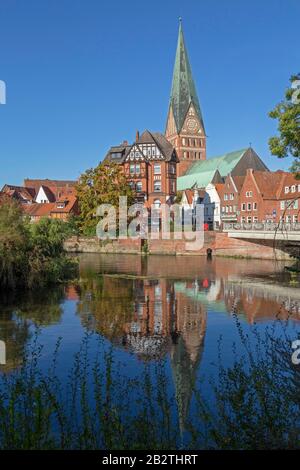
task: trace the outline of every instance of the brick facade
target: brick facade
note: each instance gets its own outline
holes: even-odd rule
[[[253,223],[257,222],[266,223],[270,222],[277,223],[281,222],[288,223],[297,223],[299,220],[299,212],[300,184],[293,174],[281,171],[273,172],[257,172],[252,170],[248,170],[240,193],[239,204],[240,214],[238,218],[238,222],[243,223]]]
[[[104,160],[104,164],[108,162],[114,162],[122,165],[125,174],[129,184],[135,192],[137,202],[141,202],[149,209],[152,205],[159,206],[166,203],[171,204],[175,199],[177,188],[177,167],[179,162],[176,151],[164,135],[146,130],[141,136],[137,133],[136,140],[131,146],[126,142],[116,147],[111,147]]]

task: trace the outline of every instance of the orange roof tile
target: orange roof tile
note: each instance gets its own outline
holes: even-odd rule
[[[277,199],[281,188],[282,183],[285,173],[281,172],[267,172],[253,171],[253,176],[255,180],[261,194],[264,199]]]

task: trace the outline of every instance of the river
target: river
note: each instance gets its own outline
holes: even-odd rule
[[[0,373],[8,374],[17,369],[24,360],[24,356],[38,335],[38,341],[42,348],[39,365],[44,371],[50,367],[57,342],[61,337],[57,368],[60,379],[65,380],[76,353],[87,334],[90,338],[88,354],[93,359],[96,348],[96,338],[101,337],[106,348],[112,348],[115,358],[122,365],[122,372],[132,378],[147,364],[152,365],[161,360],[166,363],[169,376],[175,391],[179,412],[179,421],[182,428],[189,413],[193,386],[204,378],[216,375],[215,364],[218,358],[218,344],[222,336],[222,361],[229,366],[233,359],[232,346],[235,341],[239,349],[240,341],[236,322],[237,318],[247,333],[254,327],[263,330],[277,317],[288,320],[296,340],[299,330],[300,308],[299,277],[284,270],[285,263],[269,261],[217,258],[210,260],[195,256],[155,256],[143,257],[132,255],[98,255],[86,254],[80,256],[80,278],[78,282],[40,292],[20,293],[14,296],[2,296],[0,304],[0,338],[2,350]]]

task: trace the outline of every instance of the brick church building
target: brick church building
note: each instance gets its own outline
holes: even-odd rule
[[[111,147],[104,159],[104,163],[114,162],[122,165],[127,176],[129,183],[136,192],[136,199],[149,207],[153,204],[158,207],[163,203],[173,204],[178,189],[180,191],[203,189],[210,183],[223,183],[230,172],[235,176],[244,176],[249,167],[257,171],[270,171],[252,148],[230,152],[218,157],[206,159],[206,135],[204,122],[184,38],[182,24],[180,20],[178,39],[166,125],[165,134],[146,130],[141,136],[137,133],[135,142],[130,144],[126,141],[119,145]]]
[[[206,134],[199,101],[193,77],[183,34],[182,25],[180,20],[179,32],[172,84],[170,101],[165,134],[167,138],[176,150],[180,163],[178,169],[178,176],[183,175],[193,162],[206,159]]]

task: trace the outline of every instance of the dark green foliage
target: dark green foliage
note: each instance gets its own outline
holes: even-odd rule
[[[31,224],[25,219],[22,211],[19,205],[13,201],[8,201],[0,206],[0,289],[8,289],[40,287],[49,284],[63,281],[76,275],[76,263],[68,258],[64,253],[63,242],[70,234],[70,228],[68,224],[59,220],[45,219],[41,219],[37,224]]]
[[[277,136],[270,138],[269,143],[270,149],[272,154],[282,158],[290,156],[294,158],[294,162],[291,170],[300,177],[300,88],[295,88],[291,87],[286,91],[285,100],[279,103],[269,114],[270,117],[278,120],[278,126],[279,136]],[[291,83],[300,83],[300,74],[299,74],[290,78]]]

